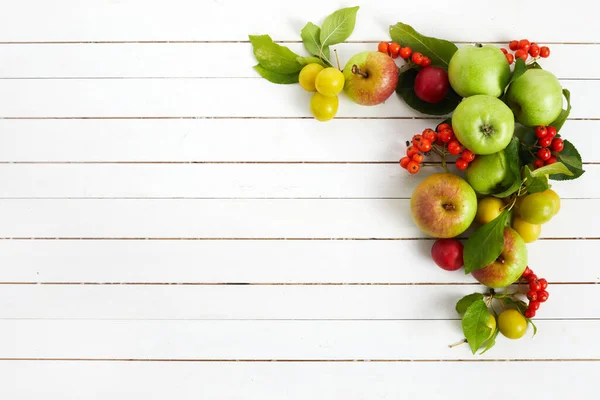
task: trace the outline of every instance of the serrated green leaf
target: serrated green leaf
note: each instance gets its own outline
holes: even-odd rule
[[[525,180],[525,185],[527,192],[531,194],[531,193],[542,192],[549,189],[548,179],[545,175],[533,176],[533,173],[529,167],[530,166],[525,166],[523,170],[524,170]]]
[[[509,171],[511,176],[511,183],[509,187],[505,190],[500,193],[493,195],[496,197],[502,198],[510,195],[516,192],[521,186],[521,166],[519,154],[519,142],[518,138],[513,136],[507,147],[504,149],[505,157],[506,161],[509,167]]]
[[[515,64],[513,72],[509,81],[506,87],[505,88],[504,93],[506,93],[508,89],[513,82],[527,71],[527,67],[525,63],[525,61],[520,58],[516,58]]]
[[[479,293],[474,293],[467,295],[462,298],[457,302],[456,306],[456,310],[460,315],[464,314],[470,305],[475,301],[479,300],[483,300],[483,294]]]
[[[412,108],[424,114],[433,115],[446,115],[452,112],[460,102],[462,98],[449,87],[448,93],[443,100],[435,104],[426,102],[418,98],[414,90],[414,84],[418,71],[414,69],[409,69],[399,75],[399,81],[396,88],[396,93]]]
[[[483,299],[473,302],[467,309],[462,319],[462,324],[463,332],[473,354],[475,354],[481,346],[491,335],[491,328],[486,324],[491,315]]]
[[[419,33],[411,26],[400,22],[390,27],[389,32],[393,41],[399,43],[403,47],[410,47],[415,52],[419,52],[427,56],[431,59],[431,65],[447,68],[451,58],[458,49],[456,45],[449,41],[432,37],[425,36]]]
[[[551,124],[550,125],[555,127],[558,133],[566,121],[572,109],[570,101],[570,91],[566,89],[563,89],[563,94],[565,98],[567,101],[567,109],[563,109],[556,120]]]
[[[477,229],[468,239],[464,247],[463,256],[465,267],[465,273],[467,274],[485,267],[497,259],[503,249],[504,243],[504,231],[509,211],[505,210],[493,220]]]
[[[320,35],[321,29],[316,25],[309,21],[301,31],[301,37],[303,41],[305,47],[309,53],[313,55],[323,59],[330,60],[330,50],[328,46],[321,48]]]
[[[531,172],[531,176],[534,177],[542,176],[548,174],[563,174],[571,176],[574,174],[561,162],[556,162],[556,163],[544,166],[537,169]]]
[[[273,83],[280,84],[291,84],[298,83],[299,79],[299,72],[294,73],[290,74],[280,74],[266,69],[259,64],[252,67],[264,78],[268,80]]]
[[[495,344],[496,343],[496,339],[499,333],[499,328],[498,330],[497,326],[491,338],[490,338],[482,344],[486,346],[485,347],[479,354],[482,355],[492,348]]]
[[[343,42],[349,38],[353,31],[355,26],[356,17],[359,6],[343,8],[334,12],[323,20],[319,38],[322,46],[329,46]]]
[[[301,71],[302,65],[296,60],[299,56],[286,47],[277,44],[273,42],[269,35],[250,35],[249,37],[253,47],[253,51],[256,58],[260,65],[265,69],[278,74],[291,74]]]
[[[550,175],[550,179],[555,180],[569,180],[576,179],[582,175],[585,172],[582,167],[582,162],[581,157],[579,153],[573,144],[567,140],[564,140],[564,148],[560,154],[559,152],[558,161],[564,164],[573,174],[572,176],[567,175],[563,174],[554,174]]]

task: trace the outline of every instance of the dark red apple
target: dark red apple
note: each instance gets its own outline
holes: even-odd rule
[[[448,271],[454,271],[460,269],[463,265],[463,245],[458,239],[437,239],[433,245],[431,251],[432,257],[435,263],[441,268]]]
[[[434,66],[430,66],[422,69],[417,75],[414,85],[415,92],[418,98],[426,102],[433,103],[437,103],[443,100],[447,95],[449,88],[449,81],[447,72],[442,68]]]

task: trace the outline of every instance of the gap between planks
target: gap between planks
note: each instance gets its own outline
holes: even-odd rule
[[[0,45],[60,45],[71,44],[75,45],[86,44],[250,44],[250,40],[141,40],[139,41],[1,41]],[[551,45],[600,45],[600,42],[544,42],[544,44]],[[458,41],[453,41],[454,44],[471,44],[475,43],[486,44],[505,45],[508,47],[507,43],[496,41],[478,41],[474,42]],[[376,44],[380,41],[370,40],[346,40],[343,44]],[[300,40],[274,40],[275,43],[304,43]]]
[[[79,285],[112,286],[214,286],[222,286],[226,285],[233,286],[482,286],[477,282],[85,282],[51,281],[39,282],[28,281],[24,282],[0,282],[0,285],[51,285],[56,286]],[[600,284],[600,281],[559,282],[549,281],[548,285],[593,285]]]
[[[178,362],[201,363],[354,363],[361,362],[368,363],[372,362],[383,363],[431,363],[435,362],[446,363],[451,363],[462,362],[466,363],[515,362],[599,362],[600,359],[596,358],[584,359],[585,358],[562,359],[474,359],[418,359],[414,360],[408,359],[184,359],[150,358],[0,358],[0,361],[60,361],[79,362],[83,361],[112,362]]]

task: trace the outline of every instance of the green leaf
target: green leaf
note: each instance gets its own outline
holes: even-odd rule
[[[323,60],[317,57],[307,56],[309,57],[298,57],[297,60],[302,66],[304,66],[308,64],[315,63],[319,64],[325,67],[327,67],[326,66]]]
[[[426,102],[418,98],[414,90],[414,84],[418,71],[412,68],[405,71],[399,75],[399,81],[396,88],[396,93],[412,108],[424,114],[435,115],[445,115],[452,112],[460,102],[462,98],[450,88],[449,89],[445,99],[435,104]]]
[[[474,293],[467,295],[462,298],[457,302],[456,306],[456,310],[460,315],[464,314],[470,305],[475,301],[479,300],[483,300],[483,294],[479,293]]]
[[[323,22],[319,38],[322,46],[328,46],[344,42],[345,40],[349,38],[353,31],[355,26],[356,16],[359,6],[339,9],[327,17]]]
[[[528,306],[526,303],[521,300],[517,300],[517,301],[513,300],[509,297],[507,297],[503,299],[503,300],[506,305],[512,307],[507,307],[517,309],[523,316]]]
[[[585,172],[582,168],[582,162],[581,157],[579,153],[573,144],[567,140],[564,140],[564,148],[560,154],[559,152],[558,161],[564,164],[574,175],[570,176],[563,174],[554,174],[550,175],[550,179],[555,180],[570,180],[575,179],[579,177]]]
[[[558,133],[566,121],[572,109],[570,101],[570,91],[566,89],[563,89],[563,94],[567,101],[567,109],[563,109],[556,120],[551,124],[550,125],[555,127]]]
[[[268,80],[273,83],[280,84],[291,84],[298,83],[299,76],[299,72],[294,73],[290,74],[282,74],[268,70],[263,67],[259,64],[252,67],[264,78]]]
[[[513,136],[511,140],[508,145],[504,151],[506,159],[507,164],[508,164],[512,182],[508,188],[500,193],[493,195],[496,197],[502,198],[510,195],[518,191],[521,186],[521,165],[519,155],[519,142],[518,138]]]
[[[309,21],[301,31],[301,37],[303,41],[305,47],[309,53],[315,56],[329,60],[330,58],[330,51],[328,46],[321,48],[320,35],[321,29],[316,25]]]
[[[456,45],[449,41],[422,35],[409,25],[399,22],[389,28],[390,35],[393,41],[399,43],[403,47],[409,46],[415,52],[419,52],[427,56],[431,59],[431,64],[442,67],[447,68],[450,60],[454,54],[458,49]]]
[[[496,341],[496,339],[499,333],[499,328],[498,330],[497,326],[491,338],[484,342],[485,348],[479,354],[481,355],[485,353],[489,350],[495,345]]]
[[[532,63],[528,65],[527,64],[527,69],[542,69],[541,65],[539,63],[535,62]]]
[[[525,166],[524,169],[525,181],[525,185],[528,193],[542,192],[549,189],[548,179],[545,175],[533,176],[533,173],[529,167],[530,166]]]
[[[537,327],[530,318],[525,317],[526,321],[531,324],[533,328],[533,333],[532,337],[534,337],[537,333]]]
[[[571,176],[574,174],[561,162],[556,162],[556,163],[544,166],[533,171],[531,171],[531,176],[534,177],[543,176],[547,174],[563,174]]]
[[[527,71],[527,67],[525,63],[525,61],[520,58],[517,58],[515,62],[515,66],[511,77],[506,87],[505,88],[504,93],[507,93],[506,92],[512,83]]]
[[[297,60],[299,56],[286,47],[285,46],[281,46],[273,42],[269,35],[262,35],[256,36],[250,35],[249,37],[253,47],[253,51],[256,58],[260,65],[265,69],[278,74],[292,74],[301,70],[302,66]]]
[[[462,319],[462,324],[463,332],[473,354],[475,354],[481,346],[491,335],[491,328],[487,326],[487,322],[491,314],[483,300],[479,300],[473,302],[467,309]]]
[[[467,274],[485,267],[497,259],[503,249],[504,243],[504,232],[505,226],[508,216],[508,211],[505,210],[493,220],[477,229],[468,239],[464,247],[463,256],[465,267],[465,273]]]

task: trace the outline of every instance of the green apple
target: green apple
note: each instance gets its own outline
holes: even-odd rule
[[[507,91],[506,102],[512,110],[518,122],[526,126],[548,126],[558,118],[563,106],[563,100],[562,87],[558,79],[550,72],[540,69],[529,69],[512,83]]]
[[[390,97],[395,91],[399,77],[398,68],[394,60],[386,54],[375,51],[366,51],[357,54],[350,58],[343,70],[345,81],[344,90],[350,99],[358,104],[368,106],[376,105],[382,103]]]
[[[469,165],[465,172],[465,176],[467,181],[478,194],[485,195],[499,193],[507,188],[512,182],[511,178],[513,178],[511,171],[506,159],[504,150],[488,155],[481,155],[476,157]]]
[[[462,100],[456,108],[452,117],[452,127],[457,138],[463,145],[475,154],[484,155],[496,153],[504,149],[509,144],[514,132],[514,115],[505,103],[495,97],[487,95],[475,95]]]
[[[504,54],[498,47],[490,45],[478,46],[466,45],[457,50],[452,57],[449,63],[448,72],[450,84],[454,91],[463,97],[467,97],[479,94],[484,94],[496,97],[502,96],[510,78],[510,67]]]
[[[528,260],[527,248],[524,240],[514,229],[507,227],[504,230],[504,245],[501,253],[495,261],[479,270],[472,272],[472,276],[483,285],[492,288],[503,288],[512,284],[518,280],[526,268]]]
[[[436,173],[426,178],[415,188],[411,197],[411,211],[414,222],[423,232],[431,236],[441,238],[450,238],[461,234],[470,226],[475,217],[477,209],[477,200],[475,192],[465,180],[452,173]]]

